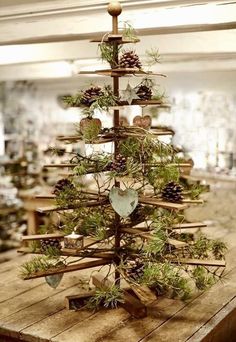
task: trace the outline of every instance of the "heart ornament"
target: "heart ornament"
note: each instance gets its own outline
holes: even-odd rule
[[[64,273],[60,273],[60,274],[51,275],[47,276],[45,276],[45,279],[48,285],[53,288],[57,288],[61,281],[63,277]]]
[[[129,216],[134,210],[136,207],[138,203],[138,194],[136,190],[130,189],[123,190],[117,187],[112,187],[109,194],[109,198],[111,205],[116,212],[122,217],[125,218]]]
[[[147,129],[151,127],[152,120],[150,116],[148,115],[142,116],[138,115],[134,117],[133,121],[133,125],[136,126],[141,127],[145,129]]]

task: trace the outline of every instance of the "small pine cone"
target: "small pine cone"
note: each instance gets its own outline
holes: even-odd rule
[[[136,94],[138,95],[141,100],[150,100],[152,96],[152,92],[151,88],[148,87],[144,85],[140,85],[137,90]]]
[[[62,247],[60,242],[61,241],[55,238],[51,238],[46,240],[42,239],[40,240],[41,250],[41,252],[45,252],[50,248],[52,248],[60,250]]]
[[[91,87],[83,92],[82,98],[81,99],[81,103],[87,106],[89,106],[95,101],[96,101],[99,96],[103,95],[103,92],[101,88],[97,86],[93,87]]]
[[[144,221],[146,217],[145,208],[140,204],[138,204],[134,211],[130,214],[130,220],[135,223],[142,222]]]
[[[121,172],[125,171],[126,167],[126,158],[120,154],[118,154],[113,162],[112,162],[110,166],[110,170],[113,171]]]
[[[73,189],[74,187],[74,186],[70,180],[66,179],[62,179],[60,180],[56,183],[52,192],[53,194],[57,195],[66,188],[68,188]]]
[[[130,279],[135,280],[139,279],[143,276],[144,270],[144,264],[140,258],[137,258],[133,260],[128,260],[126,266],[127,266],[126,270],[126,274]]]
[[[170,182],[163,188],[162,193],[162,198],[167,201],[172,202],[181,202],[183,199],[182,193],[183,189],[181,185],[173,181],[171,182]]]
[[[142,66],[138,56],[134,51],[126,51],[128,52],[124,52],[120,58],[119,62],[119,66],[123,68],[136,68],[141,69],[141,65]]]

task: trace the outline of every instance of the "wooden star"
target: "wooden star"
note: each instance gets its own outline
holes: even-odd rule
[[[127,101],[129,105],[131,104],[133,100],[138,99],[139,99],[139,98],[136,93],[134,89],[134,88],[131,87],[129,83],[128,84],[125,90],[121,91],[122,97],[121,95],[121,100],[126,101]]]

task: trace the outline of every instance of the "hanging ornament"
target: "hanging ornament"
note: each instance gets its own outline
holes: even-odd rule
[[[91,104],[97,100],[97,98],[103,95],[103,91],[102,91],[101,87],[97,86],[93,86],[83,92],[81,100],[81,104],[82,104],[89,107]]]
[[[64,273],[60,273],[60,274],[51,275],[47,276],[45,276],[45,280],[49,286],[56,289],[60,283],[63,277]]]
[[[143,84],[141,84],[137,89],[136,93],[140,99],[141,100],[150,100],[152,97],[152,89],[149,87]]]
[[[121,100],[126,101],[127,101],[130,106],[132,102],[132,101],[136,99],[140,99],[139,98],[135,91],[130,85],[129,82],[125,90],[121,91],[122,97],[121,95]]]
[[[162,193],[162,198],[167,201],[172,202],[180,202],[183,200],[183,196],[182,195],[183,189],[181,185],[173,181],[171,181],[163,188]]]
[[[123,68],[136,68],[141,69],[142,66],[140,60],[139,61],[139,57],[132,49],[131,51],[127,51],[123,52],[123,53],[120,58],[119,62],[119,66]]]
[[[150,128],[151,126],[152,120],[150,116],[148,115],[143,116],[137,115],[139,116],[135,116],[133,120],[133,125],[139,127],[146,129]]]
[[[83,118],[80,122],[80,131],[83,135],[86,140],[91,140],[97,138],[98,134],[99,134],[102,126],[101,120],[97,118],[85,117],[87,118]]]
[[[126,164],[127,160],[126,157],[125,157],[120,154],[118,154],[111,164],[110,166],[110,170],[113,171],[120,172],[124,172],[126,169]]]
[[[138,194],[136,190],[130,189],[123,190],[117,187],[112,187],[112,188],[109,193],[109,198],[111,205],[116,212],[122,217],[125,218],[129,216],[135,209],[138,203]]]

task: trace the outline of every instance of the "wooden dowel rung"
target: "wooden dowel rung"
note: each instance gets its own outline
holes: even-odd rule
[[[54,267],[48,270],[44,271],[40,271],[28,276],[24,277],[23,279],[25,280],[34,279],[47,276],[56,274],[72,272],[95,267],[105,265],[110,263],[110,261],[106,259],[99,259],[101,260],[97,260],[85,262],[73,265],[71,265],[60,267]]]
[[[206,224],[202,222],[192,222],[190,223],[183,223],[172,225],[171,229],[178,229],[193,228],[200,228],[207,227],[207,224]]]
[[[172,263],[182,264],[197,265],[210,266],[225,267],[226,264],[224,260],[210,260],[194,259],[181,258],[174,260],[174,259],[169,261]]]

